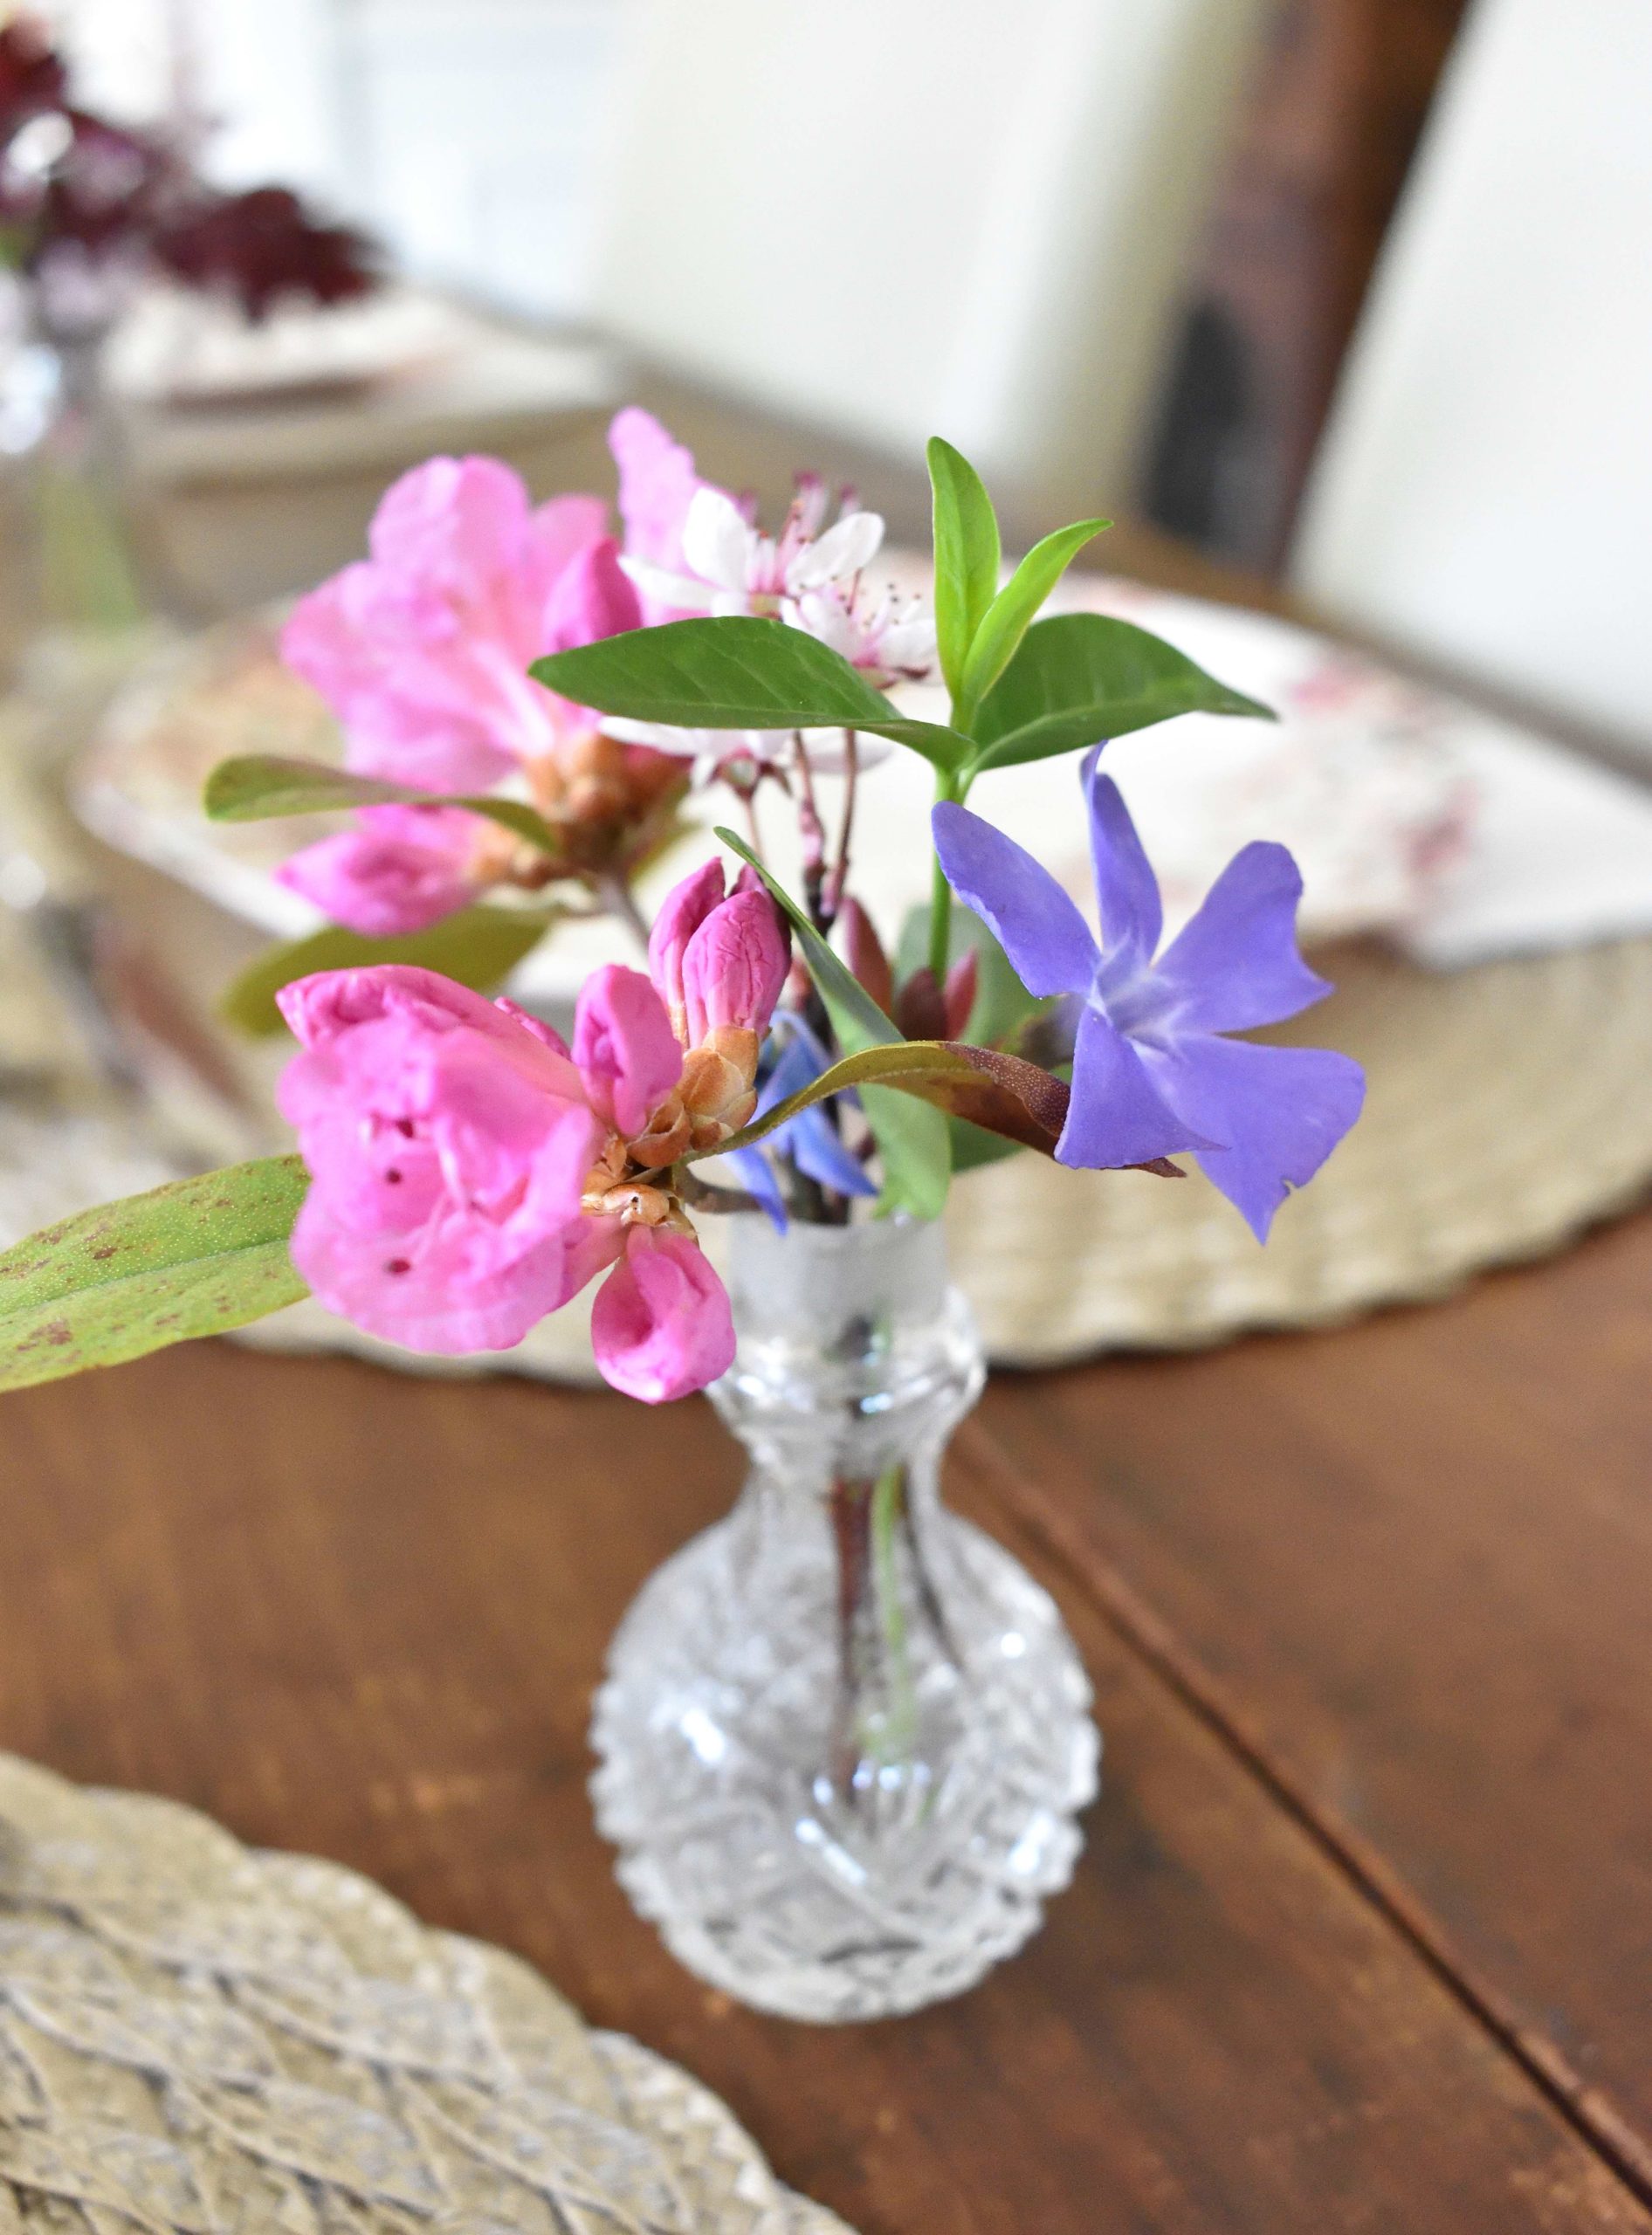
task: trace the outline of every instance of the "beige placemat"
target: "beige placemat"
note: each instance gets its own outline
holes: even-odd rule
[[[0,2225],[204,2235],[207,2230],[360,2231],[360,2235],[559,2235],[598,2225],[616,2235],[849,2235],[841,2220],[786,2190],[718,2097],[626,2036],[595,2032],[525,1963],[483,1943],[428,1929],[375,1885],[332,1863],[245,1849],[204,1816],[154,1796],[79,1790],[14,1757],[0,1756]]]

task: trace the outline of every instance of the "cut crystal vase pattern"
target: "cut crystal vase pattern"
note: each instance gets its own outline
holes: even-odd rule
[[[783,1237],[756,1219],[740,1221],[733,1280],[740,1352],[712,1397],[754,1463],[731,1516],[692,1541],[648,1582],[620,1627],[595,1708],[594,1798],[628,1894],[690,1970],[756,2007],[822,2022],[894,2015],[962,1991],[1036,1930],[1044,1899],[1067,1881],[1081,1842],[1075,1817],[1095,1791],[1098,1748],[1084,1672],[1051,1599],[998,1544],[941,1507],[936,1485],[941,1449],[982,1383],[980,1348],[962,1300],[948,1287],[939,1229],[891,1221],[850,1228],[795,1225]]]

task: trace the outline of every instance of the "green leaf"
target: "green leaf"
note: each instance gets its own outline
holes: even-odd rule
[[[973,641],[963,675],[959,715],[968,726],[974,715],[1019,649],[1034,618],[1077,552],[1112,523],[1103,518],[1075,523],[1044,538],[1028,553],[988,610]]]
[[[926,452],[933,499],[934,606],[940,665],[954,702],[961,699],[965,664],[976,633],[996,594],[1001,556],[1000,533],[988,494],[974,470],[953,445],[938,437],[931,438]]]
[[[252,755],[228,759],[211,770],[203,790],[203,805],[209,818],[222,822],[246,822],[384,804],[408,804],[461,808],[492,821],[543,852],[561,856],[563,842],[551,825],[527,803],[490,794],[448,795],[358,774],[322,763],[279,755]]]
[[[879,1218],[903,1213],[927,1221],[940,1218],[945,1211],[950,1186],[950,1134],[946,1115],[939,1109],[886,1085],[870,1085],[860,1091],[863,1111],[878,1146],[884,1182],[874,1207]]]
[[[844,657],[803,631],[769,618],[735,615],[685,620],[624,633],[538,660],[529,671],[539,682],[578,703],[631,719],[714,730],[849,728],[870,732],[908,745],[940,767],[957,767],[972,751],[971,742],[949,728],[904,718]]]
[[[728,1153],[755,1145],[816,1104],[846,1090],[879,1084],[908,1085],[918,1080],[932,1081],[944,1076],[967,1079],[975,1076],[967,1057],[945,1041],[900,1041],[866,1048],[840,1059],[808,1084],[712,1149],[690,1152],[683,1160],[690,1163]]]
[[[1270,709],[1222,685],[1162,639],[1120,618],[1084,613],[1050,616],[1030,626],[1016,655],[980,708],[975,731],[981,747],[967,775],[1089,746],[1191,712],[1275,719]]]
[[[274,997],[283,987],[314,972],[387,964],[413,965],[437,971],[478,992],[492,994],[553,925],[555,916],[485,905],[458,911],[421,932],[395,938],[370,939],[341,926],[328,925],[306,938],[270,948],[241,973],[219,998],[219,1014],[251,1037],[269,1037],[286,1028]]]
[[[967,1120],[955,1118],[949,1122],[953,1173],[962,1173],[998,1162],[1020,1152],[1025,1145],[991,1132]]]
[[[94,1208],[37,1233],[0,1255],[0,1389],[21,1387],[134,1358],[176,1342],[236,1329],[301,1298],[308,1292],[287,1256],[288,1238],[308,1184],[301,1159],[290,1154],[229,1167]]]
[[[884,1189],[878,1204],[880,1216],[903,1208],[919,1217],[933,1218],[944,1208],[950,1171],[948,1135],[944,1115],[885,1086],[868,1085],[861,1098],[884,1163]],[[817,932],[808,918],[740,840],[726,829],[717,829],[718,839],[755,870],[775,901],[789,918],[844,1052],[852,1055],[868,1048],[905,1044],[895,1026]]]

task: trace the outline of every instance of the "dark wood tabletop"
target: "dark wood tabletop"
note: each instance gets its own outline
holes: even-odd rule
[[[1108,1750],[1078,1875],[1028,1950],[968,1997],[913,2018],[824,2031],[754,2017],[696,1984],[626,1907],[589,1818],[586,1723],[605,1640],[646,1572],[733,1495],[738,1455],[702,1399],[660,1411],[507,1379],[421,1380],[361,1364],[203,1345],[5,1400],[0,1743],[79,1779],[154,1789],[210,1811],[249,1841],[329,1854],[374,1875],[430,1921],[499,1942],[532,1959],[596,2022],[630,2031],[718,2087],[789,2179],[871,2235],[1508,2235],[1652,2229],[1652,1214],[1604,1230],[1548,1266],[1490,1276],[1456,1299],[1326,1333],[1253,1338],[1201,1357],[1122,1358],[1040,1377],[998,1376],[954,1444],[950,1489],[1057,1592],[1090,1666]]]

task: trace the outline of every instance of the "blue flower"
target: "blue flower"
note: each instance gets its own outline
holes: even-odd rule
[[[739,1169],[743,1184],[782,1232],[787,1226],[786,1212],[769,1151],[784,1150],[801,1173],[841,1194],[871,1195],[878,1192],[858,1159],[846,1148],[821,1104],[802,1111],[760,1145],[734,1152],[730,1160]],[[805,1021],[791,1011],[776,1012],[766,1056],[780,1048],[761,1084],[754,1115],[761,1115],[811,1083],[828,1068],[828,1056]]]
[[[1067,1166],[1109,1169],[1188,1152],[1263,1240],[1288,1192],[1311,1179],[1360,1113],[1365,1075],[1354,1061],[1334,1051],[1263,1046],[1222,1035],[1288,1019],[1332,990],[1299,958],[1294,929],[1302,880],[1291,855],[1277,843],[1252,842],[1236,855],[1179,936],[1158,955],[1163,914],[1157,882],[1117,786],[1099,774],[1094,753],[1083,766],[1102,933],[1098,945],[1071,898],[1034,857],[981,818],[954,803],[936,806],[932,824],[944,871],[960,898],[989,925],[1032,994],[1080,996],[1070,1110],[1055,1155]]]

